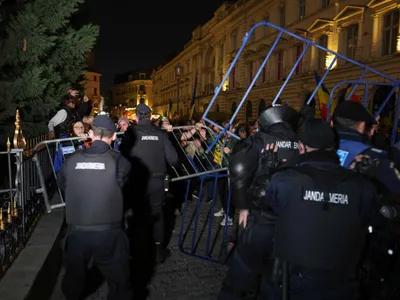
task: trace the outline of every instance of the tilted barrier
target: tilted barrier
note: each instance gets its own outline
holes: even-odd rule
[[[245,36],[242,44],[221,82],[215,89],[214,94],[208,106],[203,115],[203,119],[221,130],[215,142],[209,145],[208,152],[214,147],[217,140],[221,138],[225,132],[234,137],[240,138],[228,130],[234,121],[267,63],[275,52],[279,50],[280,42],[284,42],[293,39],[302,44],[302,48],[301,53],[299,53],[293,66],[283,81],[282,85],[277,91],[272,103],[275,104],[281,96],[302,63],[303,59],[308,51],[312,48],[325,54],[327,58],[328,63],[319,81],[315,83],[315,87],[311,92],[306,104],[310,104],[320,89],[327,80],[329,74],[334,68],[339,61],[341,65],[347,64],[348,66],[357,67],[361,75],[353,80],[342,81],[336,84],[334,89],[330,92],[330,101],[326,108],[331,112],[334,92],[338,87],[347,84],[352,84],[350,92],[346,97],[348,101],[361,84],[366,88],[360,93],[364,94],[363,104],[368,106],[368,94],[365,90],[372,86],[390,86],[392,89],[384,100],[376,114],[380,113],[387,107],[389,100],[394,95],[395,89],[400,86],[400,81],[359,62],[331,50],[301,36],[297,34],[266,21],[255,24]],[[232,115],[228,125],[224,128],[219,124],[208,118],[209,112],[216,103],[217,97],[223,89],[224,84],[228,81],[229,77],[247,45],[247,43],[256,28],[261,26],[266,26],[275,31],[270,36],[276,36],[275,40],[270,44],[269,50],[243,96]],[[374,81],[364,80],[370,76],[374,77]],[[397,114],[394,119],[397,120]]]
[[[217,224],[214,220],[215,205],[218,197],[218,183],[225,179],[227,187],[223,197],[227,204],[227,213],[229,213],[230,199],[229,177],[226,166],[228,162],[227,156],[223,154],[223,149],[227,143],[219,141],[211,153],[206,153],[209,144],[215,140],[215,134],[209,127],[182,126],[184,127],[174,127],[170,135],[170,139],[179,153],[181,160],[180,168],[173,168],[170,180],[171,184],[180,181],[186,181],[186,190],[182,213],[181,226],[179,236],[179,246],[182,252],[195,256],[216,261],[219,250],[215,245],[228,237],[228,226],[224,226],[224,231],[213,229],[219,227],[220,219]],[[57,186],[57,164],[61,165],[67,156],[75,152],[83,141],[80,137],[67,138],[42,141],[35,146],[33,159],[35,163],[40,185],[36,192],[43,195],[44,202],[48,213],[55,209],[65,207],[65,203],[62,191]],[[59,203],[50,203],[50,196],[47,189],[49,182],[53,182],[60,199]],[[196,200],[190,201],[191,192],[193,188],[199,189]],[[38,158],[39,153],[46,153],[45,163]],[[206,189],[210,194],[204,196],[210,199],[206,204],[203,197]]]
[[[171,133],[173,142],[180,153],[181,161],[181,172],[176,170],[176,177],[172,178],[171,182],[183,180],[187,180],[185,197],[183,205],[181,223],[179,235],[179,246],[181,251],[186,254],[215,262],[220,262],[218,257],[221,250],[220,245],[228,239],[229,235],[232,231],[233,227],[229,226],[227,218],[216,218],[214,215],[215,211],[215,206],[221,206],[225,203],[224,212],[228,216],[231,208],[231,193],[228,169],[227,170],[228,158],[223,149],[228,145],[228,141],[220,139],[215,145],[211,152],[206,152],[210,144],[214,142],[216,138],[216,134],[209,127],[184,126],[180,127],[174,127]],[[198,190],[197,196],[193,198],[192,191]],[[231,139],[228,135],[227,139]]]

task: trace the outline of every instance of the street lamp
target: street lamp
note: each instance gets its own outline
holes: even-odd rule
[[[178,64],[175,69],[177,82],[177,114],[179,117],[180,111],[179,103],[180,101],[179,97],[180,87],[180,78],[182,74],[183,67],[182,66]]]

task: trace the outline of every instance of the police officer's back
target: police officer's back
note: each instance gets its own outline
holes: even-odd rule
[[[334,132],[325,121],[313,119],[304,123],[299,136],[300,142],[300,154],[299,161],[296,167],[274,174],[267,187],[264,207],[271,209],[279,218],[275,226],[274,239],[274,255],[290,263],[292,267],[292,274],[291,283],[293,292],[290,299],[295,300],[340,299],[347,300],[354,299],[359,285],[355,282],[357,264],[360,260],[369,225],[379,225],[383,219],[380,215],[374,185],[357,173],[341,167],[336,152],[336,145]]]
[[[63,291],[67,299],[80,299],[85,282],[87,262],[93,257],[94,261],[109,285],[109,294],[107,299],[131,299],[131,292],[129,282],[129,258],[127,237],[122,229],[123,209],[123,202],[122,189],[130,169],[130,163],[117,152],[111,149],[111,144],[115,137],[116,129],[113,122],[107,116],[97,116],[94,120],[92,128],[89,132],[93,142],[91,147],[76,152],[66,160],[59,174],[59,186],[65,192],[66,206],[66,222],[68,226],[68,232],[66,250],[66,271],[63,283]]]
[[[236,208],[244,210],[255,207],[248,199],[247,192],[259,172],[269,172],[265,169],[259,170],[260,151],[268,144],[273,143],[279,145],[278,151],[279,159],[284,160],[291,160],[298,156],[298,147],[297,138],[295,132],[295,127],[299,120],[299,115],[294,109],[287,105],[275,105],[266,108],[259,116],[259,124],[260,130],[251,137],[243,140],[234,147],[233,152],[230,159],[229,168],[232,187],[232,199]]]
[[[363,156],[371,158],[367,166],[362,169],[365,175],[377,180],[391,192],[397,195],[400,194],[400,174],[391,159],[388,152],[384,150],[375,148],[371,143],[371,141],[367,134],[368,128],[377,122],[366,109],[359,103],[351,101],[344,101],[336,107],[333,117],[333,121],[335,129],[338,134],[340,140],[338,154],[341,160],[341,165],[348,169],[355,161],[357,156]]]
[[[134,206],[135,214],[149,215],[153,221],[153,236],[156,247],[156,258],[157,262],[164,262],[167,250],[163,248],[164,240],[164,225],[163,210],[165,203],[165,193],[164,182],[167,169],[167,163],[173,166],[178,163],[178,155],[176,151],[173,147],[164,131],[152,124],[151,119],[151,111],[149,107],[142,103],[136,107],[136,116],[138,124],[129,128],[126,132],[119,149],[123,155],[131,160],[134,172],[132,175],[132,182],[135,187],[135,194],[130,197],[130,201],[135,202]]]
[[[235,145],[229,164],[232,191],[231,193],[234,206],[240,210],[240,217],[239,222],[245,229],[236,244],[230,263],[230,268],[224,281],[222,289],[219,295],[219,300],[241,299],[247,297],[249,293],[258,293],[267,294],[259,287],[259,279],[265,270],[265,266],[269,264],[272,250],[273,225],[261,209],[258,200],[253,193],[258,178],[264,176],[270,177],[270,168],[260,166],[261,156],[261,150],[265,148],[267,144],[274,143],[279,144],[278,156],[280,160],[290,160],[298,157],[298,143],[294,128],[299,120],[298,113],[288,105],[275,105],[267,108],[260,114],[259,119],[260,131]],[[258,295],[262,298],[265,295]]]

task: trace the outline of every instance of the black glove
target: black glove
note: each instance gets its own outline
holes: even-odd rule
[[[379,159],[375,159],[367,156],[363,156],[359,162],[356,162],[355,169],[355,171],[359,172],[360,174],[374,176],[372,175],[376,174],[377,167],[379,166]]]

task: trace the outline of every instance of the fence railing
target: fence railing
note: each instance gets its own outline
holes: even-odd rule
[[[34,162],[32,158],[33,148],[34,144],[47,137],[43,136],[26,141],[22,134],[19,113],[17,110],[15,125],[15,133],[13,139],[13,150],[10,140],[7,141],[7,151],[0,152],[1,177],[0,186],[0,278],[2,277],[26,244],[44,210],[44,206],[42,196],[37,191],[40,186]],[[37,158],[43,160],[44,151],[38,150]],[[47,190],[51,193],[53,184],[50,182],[47,183]],[[42,163],[44,170],[48,167],[44,161]]]

